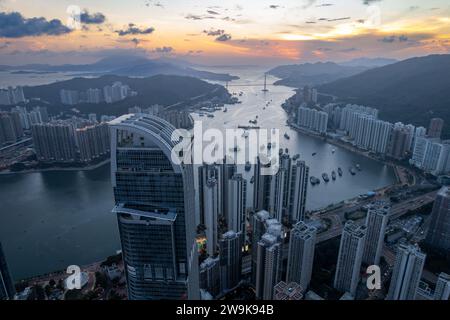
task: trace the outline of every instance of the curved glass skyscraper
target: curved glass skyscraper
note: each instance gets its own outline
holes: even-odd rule
[[[115,206],[113,210],[117,215],[128,287],[128,299],[133,300],[166,299],[199,299],[198,261],[195,240],[195,202],[192,164],[176,164],[171,161],[171,152],[177,141],[172,141],[172,134],[175,129],[171,124],[157,117],[143,114],[122,116],[110,122],[111,134],[111,159],[112,181],[115,199]]]

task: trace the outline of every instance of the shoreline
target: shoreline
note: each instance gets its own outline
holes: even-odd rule
[[[36,173],[49,172],[53,172],[74,171],[91,171],[101,167],[111,162],[111,159],[107,159],[97,164],[84,167],[74,167],[62,168],[58,167],[42,169],[38,169],[26,170],[14,172],[9,171],[7,172],[0,172],[0,176],[5,175],[27,174]]]
[[[371,156],[365,152],[357,149],[357,148],[329,137],[316,134],[303,129],[289,122],[288,123],[289,127],[293,129],[297,132],[306,136],[318,139],[335,146],[340,147],[346,150],[362,156],[366,158],[388,166],[393,169],[395,178],[397,182],[390,185],[395,185],[401,182],[401,180],[397,173],[398,166],[396,165]]]

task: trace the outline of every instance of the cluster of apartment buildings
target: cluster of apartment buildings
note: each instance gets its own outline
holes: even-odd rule
[[[49,122],[32,125],[31,129],[34,147],[38,161],[45,163],[88,163],[100,159],[109,155],[110,146],[109,129],[105,122],[100,122],[73,117],[72,119],[66,120],[53,120]]]
[[[22,103],[26,101],[22,86],[21,88],[20,86],[17,87],[9,87],[6,89],[0,89],[0,105],[14,105]]]
[[[320,109],[319,107],[309,108],[304,104],[297,109],[297,125],[323,135],[327,134],[327,127],[334,127],[343,141],[347,142],[364,151],[368,151],[383,157],[388,157],[400,161],[408,159],[411,164],[436,176],[450,172],[450,141],[442,141],[441,136],[444,124],[443,120],[439,118],[431,119],[429,128],[417,127],[411,124],[406,125],[400,122],[392,123],[378,119],[378,109],[357,105],[347,105],[343,107],[338,104],[329,104]]]
[[[309,108],[305,106],[301,106],[298,110],[297,119],[297,126],[311,130],[320,134],[326,134],[328,127],[328,115],[326,112],[314,109]]]
[[[129,86],[120,82],[116,82],[111,85],[106,85],[103,89],[95,88],[90,88],[85,91],[79,91],[75,90],[65,89],[60,90],[60,98],[62,104],[71,106],[76,105],[81,103],[98,104],[105,102],[108,103],[113,103],[124,100],[128,97],[137,95],[137,92],[131,90]]]
[[[36,107],[29,111],[23,107],[15,106],[17,107],[12,108],[10,112],[0,112],[0,146],[7,144],[15,143],[16,142],[23,138],[25,131],[30,129],[33,124],[43,123],[48,121],[48,115],[47,111],[45,107]]]

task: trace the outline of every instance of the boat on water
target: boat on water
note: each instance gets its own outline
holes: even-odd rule
[[[337,176],[335,171],[332,171],[332,180],[336,180],[336,178]]]
[[[329,182],[330,181],[329,177],[327,173],[323,173],[322,176],[322,177],[325,182]]]
[[[310,177],[310,182],[313,186],[317,184],[320,184],[320,180],[317,178],[313,176]]]
[[[286,132],[284,135],[285,139],[289,140],[290,138],[290,137]]]
[[[247,171],[247,172],[251,170],[251,163],[247,161],[245,167],[245,171]]]
[[[339,176],[342,176],[343,175],[343,171],[339,166],[338,171]]]
[[[356,173],[355,169],[352,167],[351,168],[350,166],[349,171],[352,175],[355,175]]]
[[[312,153],[312,157],[313,156],[317,155],[317,153]]]

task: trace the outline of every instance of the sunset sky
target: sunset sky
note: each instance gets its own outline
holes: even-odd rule
[[[450,52],[450,2],[446,0],[316,0],[247,0],[243,1],[187,0],[88,0],[79,1],[73,0],[0,0],[0,64],[51,63],[80,63],[91,62],[108,55],[123,53],[137,53],[151,57],[170,57],[205,64],[269,64],[332,60],[341,61],[361,57],[383,57],[400,59],[421,55]],[[73,5],[78,6],[82,12],[80,28],[74,30],[70,28],[68,8]]]

